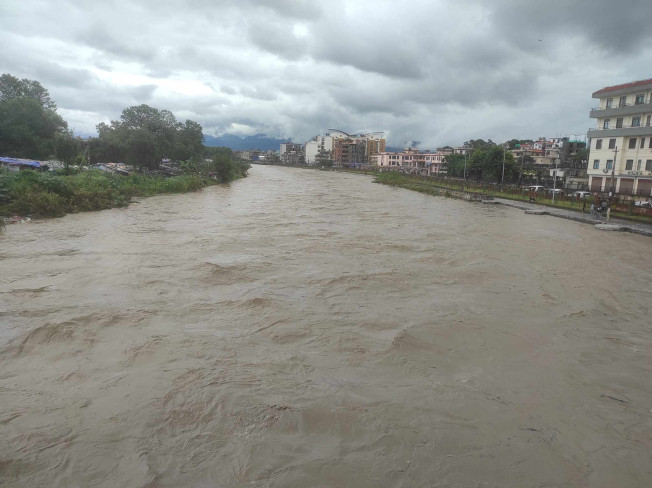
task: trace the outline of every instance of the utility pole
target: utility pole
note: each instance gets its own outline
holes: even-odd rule
[[[557,156],[555,168],[553,175],[553,190],[552,201],[552,205],[554,205],[555,198],[556,192],[556,185],[557,171],[559,159]]]
[[[504,181],[505,168],[505,164],[506,148],[504,144],[503,145],[503,156],[502,169],[501,186],[503,185]]]
[[[611,178],[610,197],[614,195],[615,191],[615,165],[616,167],[618,149],[616,146],[614,149],[615,156],[614,154],[614,160],[612,164],[612,173]]]
[[[464,154],[464,184],[466,184],[466,178],[467,160],[467,155],[468,151],[465,147]]]

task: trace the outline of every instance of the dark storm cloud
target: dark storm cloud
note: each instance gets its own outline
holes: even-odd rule
[[[324,128],[337,127],[347,131],[388,129],[392,144],[421,139],[428,146],[460,143],[469,138],[533,137],[586,131],[592,92],[604,86],[648,77],[652,51],[647,23],[652,16],[652,2],[632,0],[625,5],[598,0],[553,0],[546,2],[507,0],[414,0],[399,3],[387,0],[332,0],[328,3],[291,0],[151,0],[90,2],[21,0],[7,0],[0,5],[0,28],[3,33],[3,48],[0,52],[0,71],[41,81],[50,91],[72,126],[90,133],[97,122],[118,118],[123,108],[143,102],[201,122],[208,133],[227,130],[291,137],[303,142]]]
[[[652,3],[648,0],[629,0],[625,2],[618,2],[611,0],[549,0],[545,2],[524,2],[520,0],[497,0],[485,3],[491,14],[491,19],[498,29],[504,30],[506,36],[514,42],[521,42],[534,47],[538,42],[554,42],[557,36],[580,36],[610,52],[626,53],[630,50],[640,48],[640,44],[652,38],[652,30],[649,22],[652,15]]]

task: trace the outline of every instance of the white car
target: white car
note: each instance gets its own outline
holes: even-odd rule
[[[591,193],[587,191],[576,191],[573,195],[577,198],[587,198],[591,196]]]
[[[638,207],[647,208],[652,208],[652,202],[644,201],[635,201],[634,206]]]

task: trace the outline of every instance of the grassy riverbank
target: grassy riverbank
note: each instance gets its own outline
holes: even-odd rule
[[[397,172],[383,172],[376,175],[375,182],[391,186],[399,187],[410,190],[437,196],[451,196],[449,189],[440,187],[435,184],[434,180],[430,180],[421,178],[417,178]]]
[[[498,185],[475,183],[464,183],[454,180],[448,180],[425,177],[411,176],[396,172],[379,173],[374,181],[378,183],[399,187],[432,195],[449,196],[454,196],[452,192],[464,190],[464,191],[494,197],[526,202],[529,202],[529,194],[517,188],[506,187],[502,188]],[[566,197],[557,198],[553,201],[551,196],[537,194],[536,205],[574,211],[578,212],[587,211],[590,206],[591,200]],[[629,211],[620,209],[627,206],[621,205],[611,211],[611,217],[642,223],[652,223],[652,218],[645,215],[632,214],[630,206]],[[583,209],[586,203],[587,209]]]
[[[184,175],[166,178],[161,176],[138,174],[123,176],[95,170],[85,171],[69,175],[29,171],[0,173],[0,217],[15,215],[35,217],[59,217],[69,213],[98,210],[127,206],[133,198],[169,193],[180,193],[196,191],[206,186],[218,183],[216,180],[198,175]],[[239,172],[233,174],[233,180],[246,175],[246,169],[243,175]]]

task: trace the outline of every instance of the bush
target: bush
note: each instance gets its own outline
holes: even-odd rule
[[[0,215],[13,215],[51,217],[61,216],[70,212],[97,210],[128,205],[134,196],[148,196],[164,193],[180,193],[198,190],[215,182],[196,175],[183,175],[169,178],[158,176],[139,174],[124,176],[93,170],[70,175],[58,175],[27,170],[15,173],[4,172],[0,173]]]

